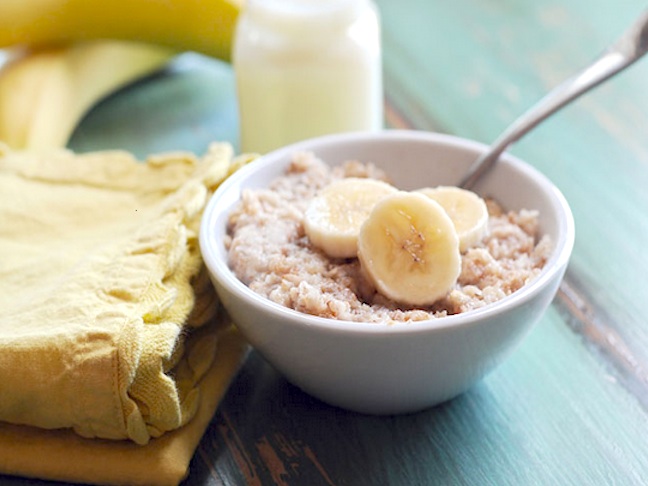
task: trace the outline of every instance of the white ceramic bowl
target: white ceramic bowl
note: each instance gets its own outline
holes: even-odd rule
[[[229,270],[223,241],[228,216],[244,188],[260,188],[282,174],[292,154],[301,150],[311,151],[332,166],[350,159],[371,162],[384,169],[398,187],[407,190],[424,186],[456,184],[485,146],[471,141],[438,134],[413,131],[386,130],[378,133],[355,133],[326,136],[302,142],[270,153],[240,170],[222,184],[209,203],[204,214],[200,236],[201,251],[221,300],[246,338],[270,363],[298,387],[328,403],[364,413],[386,414],[416,411],[445,401],[461,393],[482,378],[504,359],[542,316],[554,297],[569,261],[574,239],[574,227],[571,212],[563,196],[547,178],[529,165],[511,156],[505,156],[474,190],[494,197],[507,209],[537,209],[540,213],[540,231],[553,239],[555,249],[539,277],[507,298],[478,310],[434,320],[390,325],[347,322],[310,316],[278,305],[254,293]]]

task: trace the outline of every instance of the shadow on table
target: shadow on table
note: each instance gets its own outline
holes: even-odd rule
[[[463,482],[465,471],[471,470],[471,478],[475,480],[475,468],[486,471],[491,467],[506,467],[506,460],[499,456],[506,451],[497,451],[503,435],[517,433],[497,424],[504,419],[498,412],[498,404],[486,385],[480,384],[460,397],[426,411],[406,415],[377,417],[350,412],[326,404],[308,395],[289,383],[254,351],[230,389],[202,442],[192,464],[192,472],[185,485],[210,484],[212,480],[224,484],[341,485],[379,485],[454,484]]]

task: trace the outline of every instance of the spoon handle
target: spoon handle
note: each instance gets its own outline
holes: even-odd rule
[[[526,112],[512,123],[495,141],[487,152],[482,155],[476,160],[458,186],[468,189],[474,186],[478,179],[491,168],[508,146],[519,139],[551,115],[580,96],[626,68],[642,57],[648,50],[648,11],[644,11],[636,22],[613,44],[598,58],[590,65],[580,72],[564,81],[552,90]]]

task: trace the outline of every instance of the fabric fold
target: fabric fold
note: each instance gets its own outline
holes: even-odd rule
[[[219,349],[217,335],[230,325],[227,319],[214,319],[217,302],[201,261],[198,240],[201,213],[211,193],[224,178],[251,158],[234,156],[228,144],[213,144],[201,159],[189,153],[160,154],[140,163],[128,153],[112,151],[77,155],[65,150],[42,155],[7,151],[0,158],[0,400],[0,422],[32,428],[50,430],[69,429],[84,438],[126,440],[142,445],[186,425],[200,408],[203,393],[198,385],[211,368]]]
[[[176,486],[187,476],[193,454],[229,384],[244,359],[248,346],[233,327],[225,327],[217,336],[218,346],[215,358],[199,384],[201,398],[195,415],[191,421],[183,427],[169,432],[143,446],[124,440],[85,439],[68,429],[48,430],[0,422],[0,473],[48,479],[58,481],[104,485],[143,486]]]

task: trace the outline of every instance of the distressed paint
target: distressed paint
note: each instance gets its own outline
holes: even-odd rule
[[[387,20],[397,18],[396,10],[403,12],[401,19],[388,23],[385,29],[386,85],[393,110],[415,127],[438,126],[443,131],[490,142],[502,129],[560,81],[580,69],[625,29],[644,6],[639,2],[609,3],[588,9],[582,2],[536,2],[532,5],[463,1],[461,11],[456,3],[427,6],[428,16],[420,15],[428,3],[410,0],[408,6],[380,1]],[[608,334],[595,345],[607,356],[621,356],[612,347],[625,350],[615,366],[628,376],[621,361],[648,362],[648,321],[644,307],[648,261],[648,196],[644,188],[648,183],[648,92],[645,88],[648,66],[644,61],[550,119],[510,150],[545,172],[565,194],[573,208],[577,230],[576,246],[568,278],[595,315],[582,329],[592,331],[596,326]],[[632,388],[646,387],[645,373],[638,367]],[[411,28],[406,37],[398,35],[407,20],[419,28]]]

